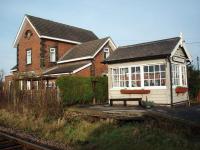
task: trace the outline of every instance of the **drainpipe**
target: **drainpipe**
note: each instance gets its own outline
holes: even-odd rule
[[[188,75],[189,75],[188,72],[188,66],[191,65],[191,62],[187,63],[186,62],[186,66],[187,76],[187,89],[188,87],[187,98],[188,104],[190,107],[190,100],[189,93],[190,95],[189,91],[189,87],[188,78],[189,80]]]
[[[171,103],[171,107],[173,107],[173,94],[172,81],[172,64],[169,56],[168,58],[169,63],[170,77],[170,89]]]

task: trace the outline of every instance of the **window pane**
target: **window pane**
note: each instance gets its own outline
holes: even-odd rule
[[[140,67],[136,67],[136,73],[140,73]]]
[[[159,71],[159,65],[155,65],[155,71]]]
[[[149,66],[149,72],[154,72],[154,66]]]
[[[165,86],[165,79],[161,79],[161,85],[164,86]]]
[[[137,87],[140,87],[141,85],[141,81],[137,81]]]
[[[158,72],[159,73],[155,73],[155,79],[160,79],[160,73]]]
[[[136,74],[136,80],[140,80],[140,74]]]
[[[136,87],[136,81],[132,81],[131,84],[132,82],[132,87]]]
[[[144,72],[148,72],[148,66],[144,66]]]
[[[160,86],[160,78],[159,80],[155,80],[155,86]]]
[[[165,72],[161,72],[161,78],[165,78],[166,76],[165,77]]]
[[[144,79],[148,79],[148,73],[144,73]]]
[[[150,86],[154,86],[154,80],[150,80]]]
[[[135,67],[132,67],[131,70],[132,73],[136,72],[135,71]]]
[[[150,79],[154,79],[154,73],[149,73],[149,77]]]
[[[132,80],[133,80],[137,79],[135,78],[135,74],[132,74]]]
[[[149,80],[144,80],[144,86],[149,86]]]
[[[161,69],[161,71],[165,71],[165,65],[160,65]]]

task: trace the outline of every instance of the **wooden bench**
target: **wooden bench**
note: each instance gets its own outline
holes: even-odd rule
[[[139,106],[141,106],[141,104],[142,98],[123,98],[121,99],[110,99],[110,106],[113,106],[113,101],[123,101],[124,106],[127,106],[127,101],[138,101],[139,102]]]

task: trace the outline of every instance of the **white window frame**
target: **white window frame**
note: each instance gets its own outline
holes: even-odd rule
[[[160,88],[164,87],[165,89],[166,85],[166,77],[167,79],[166,74],[166,64],[160,63],[162,64],[153,64],[143,65],[143,71],[144,71],[144,67],[147,66],[148,66],[148,70],[149,68],[149,66],[154,66],[154,71],[152,73],[154,74],[154,78],[152,80],[154,80],[154,86],[150,86],[149,84],[149,86],[145,86],[143,83],[143,85],[146,89],[146,87],[153,88],[157,88],[162,87]],[[156,79],[155,74],[156,72],[159,73],[160,77],[159,79],[160,81],[160,85],[159,86],[155,86]],[[159,71],[155,71],[155,66],[158,65],[159,67]],[[161,85],[161,81],[162,79],[165,80],[165,85]],[[164,65],[165,69],[163,72],[161,69],[161,65]],[[161,75],[163,73],[165,73],[165,78],[162,78]],[[147,73],[148,73],[148,77],[149,76],[149,72],[150,74],[149,69]],[[151,79],[148,79],[146,80],[150,80]],[[145,81],[144,77],[143,78]],[[144,76],[144,72],[143,73]]]
[[[31,90],[31,81],[27,81],[27,90]]]
[[[177,69],[179,73],[179,84],[174,85],[174,75],[173,68],[172,66],[172,79],[173,83],[172,81],[173,86],[172,84],[173,88],[175,88],[179,86],[186,87],[188,87],[187,83],[188,85],[187,81],[188,83],[187,78],[187,68],[185,64],[176,63],[172,63],[172,65],[176,65],[177,67]],[[185,79],[185,86],[183,83],[183,76]],[[183,71],[182,68],[185,68],[185,72],[183,75]]]
[[[162,62],[159,63],[151,63],[147,64],[135,65],[129,65],[121,67],[111,67],[111,83],[112,81],[111,85],[112,84],[111,88],[112,90],[127,89],[165,89],[167,88],[166,84],[167,76],[166,77],[167,73],[166,74],[167,70],[166,67],[167,67],[166,63]],[[148,66],[149,65],[165,65],[165,85],[163,86],[144,86],[144,66]],[[120,79],[118,74],[119,81],[118,79],[118,81],[119,85],[117,87],[113,87],[113,69],[119,69],[120,72],[120,68],[128,68],[129,72],[129,87],[120,87]],[[131,68],[133,67],[140,67],[140,73],[141,87],[131,87]]]
[[[27,49],[26,54],[26,64],[28,65],[32,63],[32,49]]]
[[[181,70],[181,85],[185,87],[187,87],[187,69],[186,65],[182,65],[180,66]],[[183,80],[186,80],[184,81],[185,83],[184,85]]]
[[[130,76],[129,74],[130,74],[129,70],[130,72],[129,67],[120,67],[119,70],[119,87],[121,88],[129,88],[130,82]],[[121,72],[122,69],[128,69],[128,73],[122,73]],[[124,74],[124,80],[122,80],[121,81],[120,76],[123,76]],[[121,82],[124,82],[124,86],[123,87],[121,86]],[[126,85],[126,81],[128,81],[129,83],[128,82],[128,87],[125,86]],[[126,74],[127,74],[128,78],[128,80],[125,79]]]
[[[131,65],[129,68],[128,66],[129,70],[129,75],[130,73],[129,81],[130,79],[129,84],[129,88],[132,89],[139,89],[143,88],[143,83],[144,81],[142,77],[143,77],[142,72],[143,72],[142,69],[143,67],[139,65]],[[139,87],[132,87],[131,83],[132,81],[131,77],[132,75],[131,67],[132,69],[134,66],[135,68],[138,67],[140,68],[140,78],[141,86]]]
[[[103,52],[104,50],[104,59],[108,58],[110,55],[110,53],[109,48],[104,48]]]
[[[49,53],[49,58],[50,62],[56,62],[56,48],[50,48]]]

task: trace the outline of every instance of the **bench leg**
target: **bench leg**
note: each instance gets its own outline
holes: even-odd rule
[[[127,101],[124,100],[124,106],[127,106]]]
[[[139,100],[139,106],[142,106],[142,102],[141,101],[143,100]]]
[[[114,101],[110,100],[110,106],[113,106],[113,102]]]

